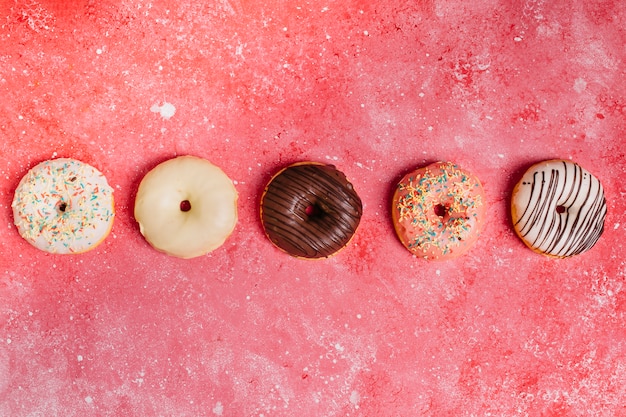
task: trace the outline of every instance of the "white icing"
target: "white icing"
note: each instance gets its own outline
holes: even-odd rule
[[[222,170],[204,159],[191,156],[182,156],[162,163],[149,172],[141,181],[135,202],[134,215],[139,224],[141,233],[155,249],[180,258],[191,258],[203,255],[221,246],[232,232],[237,222],[237,204],[238,194],[232,182]],[[190,211],[181,211],[182,201],[188,201],[191,207]]]
[[[16,190],[12,204],[15,225],[23,238],[36,247],[47,252],[65,254],[85,252],[100,243],[110,232],[114,217],[113,190],[108,184],[104,175],[92,166],[73,159],[61,158],[40,163],[29,171],[21,180]]]

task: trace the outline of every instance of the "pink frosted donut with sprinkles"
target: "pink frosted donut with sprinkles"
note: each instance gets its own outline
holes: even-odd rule
[[[416,256],[431,260],[448,260],[466,253],[478,238],[485,221],[485,197],[483,188],[478,178],[450,162],[437,162],[409,173],[398,183],[393,197],[392,216],[395,230],[403,245]]]
[[[38,249],[51,253],[62,254],[77,254],[93,249],[105,239],[111,230],[114,218],[114,209],[113,190],[102,173],[92,166],[74,159],[61,158],[43,162],[31,169],[21,180],[16,189],[12,205],[15,225],[23,238]]]

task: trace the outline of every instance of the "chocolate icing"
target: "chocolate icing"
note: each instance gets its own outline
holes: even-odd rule
[[[266,187],[261,203],[261,218],[266,234],[276,246],[293,256],[307,258],[322,258],[330,256],[347,245],[358,227],[362,213],[362,202],[351,184],[342,172],[338,171],[335,166],[306,162],[289,166],[278,173]]]

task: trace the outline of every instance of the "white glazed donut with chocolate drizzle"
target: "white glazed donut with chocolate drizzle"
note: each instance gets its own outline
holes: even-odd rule
[[[607,210],[603,187],[597,178],[574,162],[567,160],[548,160],[536,164],[529,168],[514,189],[511,204],[512,219],[516,232],[528,247],[537,252],[552,257],[564,258],[583,253],[592,248],[600,237],[604,229],[604,222]]]

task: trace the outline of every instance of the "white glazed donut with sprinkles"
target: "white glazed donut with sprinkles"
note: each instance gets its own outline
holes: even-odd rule
[[[59,254],[72,254],[85,252],[95,247],[104,240],[111,230],[114,218],[114,209],[113,190],[102,173],[92,166],[74,159],[61,158],[43,162],[34,167],[22,178],[15,192],[12,204],[15,225],[23,238],[37,248],[47,252]]]
[[[548,160],[536,164],[529,168],[514,189],[511,204],[512,221],[516,232],[528,247],[537,252],[551,257],[564,258],[583,253],[592,248],[600,237],[604,229],[604,222],[607,210],[603,187],[599,180],[589,172],[574,162],[567,160]]]

